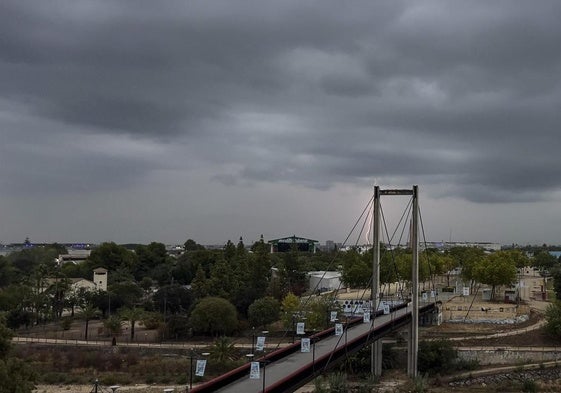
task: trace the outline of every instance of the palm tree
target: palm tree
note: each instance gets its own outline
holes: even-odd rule
[[[122,319],[128,321],[130,325],[131,330],[130,337],[131,341],[134,341],[135,327],[136,322],[142,318],[144,314],[144,310],[139,308],[125,308],[121,310],[120,315]]]
[[[105,328],[110,332],[113,338],[112,341],[113,345],[116,345],[116,336],[120,334],[121,334],[122,328],[122,320],[118,316],[114,315],[110,317],[106,319],[105,319],[103,323]]]
[[[235,360],[236,356],[236,349],[234,344],[227,336],[222,336],[217,339],[214,343],[210,351],[212,359],[218,362],[223,364],[228,361]]]
[[[80,317],[84,319],[85,321],[85,339],[87,342],[88,338],[88,334],[89,322],[90,320],[95,318],[96,317],[100,314],[100,310],[96,307],[90,304],[87,304],[86,306],[82,308],[80,315]]]

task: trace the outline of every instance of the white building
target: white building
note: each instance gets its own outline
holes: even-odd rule
[[[341,284],[341,273],[336,271],[313,271],[307,273],[309,278],[309,286],[310,290],[323,292],[336,290],[340,288]]]
[[[108,270],[100,267],[93,270],[93,281],[96,287],[96,289],[100,290],[107,291]]]

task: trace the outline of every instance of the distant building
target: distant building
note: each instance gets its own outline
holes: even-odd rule
[[[483,242],[423,242],[420,244],[421,248],[432,248],[436,249],[441,250],[449,249],[455,247],[469,247],[480,248],[486,251],[492,252],[496,251],[500,251],[502,247],[499,243]]]
[[[78,290],[83,289],[87,291],[92,291],[97,289],[97,288],[94,282],[86,279],[80,278],[71,278],[69,279],[70,283],[70,287],[71,291],[72,292],[76,293]]]
[[[107,291],[107,281],[108,273],[107,269],[102,268],[98,268],[93,270],[93,281],[82,278],[61,278],[49,277],[45,279],[39,292],[43,292],[49,288],[55,286],[59,283],[65,281],[69,283],[71,292],[76,292],[81,289],[88,291],[100,290]]]
[[[331,252],[336,251],[337,247],[334,241],[330,240],[327,240],[325,244],[325,251],[327,252]]]
[[[309,286],[310,290],[317,292],[323,292],[332,291],[340,289],[341,283],[341,273],[337,271],[312,271],[307,273],[309,278]]]
[[[108,274],[108,270],[102,267],[94,269],[93,276],[93,281],[97,289],[100,290],[107,291]]]
[[[78,264],[83,262],[89,257],[91,253],[91,249],[68,249],[68,254],[60,254],[57,259],[58,264],[61,265],[68,263]]]
[[[298,251],[302,252],[306,252],[315,253],[317,245],[320,241],[304,238],[294,236],[282,238],[274,239],[267,242],[271,247],[271,253],[275,253],[290,252],[294,247]]]

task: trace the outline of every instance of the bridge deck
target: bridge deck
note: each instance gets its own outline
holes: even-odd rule
[[[399,309],[390,314],[377,316],[369,323],[363,323],[361,319],[355,318],[341,336],[335,336],[332,329],[316,335],[319,340],[311,345],[311,351],[307,353],[301,353],[299,341],[293,346],[273,352],[255,361],[264,360],[266,364],[260,367],[260,379],[249,379],[249,363],[234,371],[230,381],[221,383],[215,380],[210,381],[193,389],[193,392],[228,392],[232,393],[269,392],[290,392],[301,386],[318,375],[325,369],[333,366],[350,354],[357,351],[367,344],[410,322],[411,309],[410,305],[405,308]],[[424,312],[430,311],[433,305],[421,307]]]

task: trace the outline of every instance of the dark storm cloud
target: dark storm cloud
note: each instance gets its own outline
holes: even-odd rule
[[[258,1],[183,2],[73,1],[36,2],[16,0],[0,4],[0,99],[25,107],[28,114],[65,128],[66,132],[78,135],[111,134],[186,146],[189,153],[172,165],[188,168],[204,164],[230,167],[212,179],[232,186],[244,182],[281,181],[327,190],[336,182],[360,183],[400,178],[404,183],[447,184],[446,193],[479,202],[538,201],[561,187],[558,147],[561,106],[560,70],[561,6],[558,2],[383,2],[359,1],[350,3],[285,1],[265,4]],[[127,157],[86,165],[90,177],[102,179],[108,165],[116,168],[115,179],[140,178],[159,164],[141,157]],[[73,177],[85,169],[68,159],[66,168],[77,167]],[[117,180],[111,186],[126,186]]]

